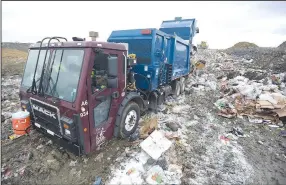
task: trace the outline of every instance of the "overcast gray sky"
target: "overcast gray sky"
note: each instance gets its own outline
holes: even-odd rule
[[[145,2],[82,2],[78,1],[62,2],[14,2],[10,2],[6,1],[2,3],[2,42],[12,41],[27,42],[35,42],[47,36],[64,36],[70,39],[74,36],[83,37],[87,37],[89,31],[98,31],[100,36],[99,40],[106,41],[112,30],[144,28],[159,28],[163,20],[171,20],[175,17],[192,18],[196,18],[201,32],[196,36],[195,41],[197,43],[205,39],[209,44],[211,48],[227,48],[240,41],[246,41],[253,42],[260,46],[267,47],[275,47],[286,40],[286,2],[279,1],[275,2],[192,2],[155,2],[151,1]]]

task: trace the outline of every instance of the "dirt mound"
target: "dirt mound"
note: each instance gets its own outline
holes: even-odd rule
[[[22,74],[24,67],[25,62],[28,55],[28,54],[27,50],[26,52],[21,50],[15,49],[6,48],[2,48],[2,72],[3,76],[9,75],[13,75]]]
[[[230,48],[258,48],[258,46],[256,44],[248,42],[239,42],[237,43],[233,46]]]
[[[285,41],[277,47],[280,49],[286,49],[286,41]]]
[[[14,49],[26,52],[28,52],[28,49],[31,44],[32,43],[26,43],[10,42],[3,42],[2,45],[2,49],[5,48],[10,49]]]
[[[286,69],[286,51],[282,49],[278,48],[265,48],[260,47],[256,48],[233,48],[225,50],[227,54],[242,58],[246,60],[250,61],[249,66],[250,66],[257,69],[272,70],[278,72],[284,72]]]

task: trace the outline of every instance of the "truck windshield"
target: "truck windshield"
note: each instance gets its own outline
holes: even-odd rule
[[[46,64],[45,79],[43,82],[43,86],[46,94],[50,95],[69,102],[74,102],[75,98],[77,94],[78,84],[81,72],[82,65],[84,53],[84,49],[64,49],[60,48],[47,52],[49,53],[46,60]],[[31,86],[33,78],[35,67],[39,50],[30,50],[29,55],[25,69],[22,82],[22,86],[27,88]],[[39,61],[36,74],[36,81],[40,78],[40,74],[42,69],[45,53],[47,51],[41,50]],[[39,85],[39,80],[37,83],[37,88]]]

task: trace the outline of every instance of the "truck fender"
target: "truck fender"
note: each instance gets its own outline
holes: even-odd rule
[[[130,92],[132,93],[128,93],[122,101],[120,105],[116,116],[116,120],[115,122],[113,135],[116,137],[118,137],[119,133],[119,127],[121,119],[122,114],[124,109],[128,104],[131,100],[132,101],[138,104],[140,108],[140,112],[141,112],[145,110],[147,106],[144,101],[140,95],[134,92]]]

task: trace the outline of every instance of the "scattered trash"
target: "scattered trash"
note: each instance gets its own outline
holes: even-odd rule
[[[286,130],[282,130],[280,133],[280,136],[285,137],[286,137]]]
[[[46,144],[46,145],[50,145],[53,144],[52,140],[49,140]]]
[[[255,118],[251,118],[249,115],[248,118],[249,122],[254,123],[263,123],[263,119]]]
[[[26,168],[25,166],[21,168],[18,170],[18,171],[21,176],[25,174],[24,173]]]
[[[103,153],[99,153],[94,160],[97,161],[99,161],[100,162],[103,157]]]
[[[88,158],[84,158],[83,161],[86,165],[88,161]]]
[[[168,183],[169,184],[182,184],[180,179],[181,179],[183,175],[182,170],[182,166],[181,166],[174,164],[170,164],[168,170],[169,171],[163,171],[165,172],[166,180]]]
[[[14,173],[14,177],[18,177],[18,173]]]
[[[280,118],[282,117],[286,117],[286,106],[285,108],[276,110],[273,110],[273,112],[277,113]],[[285,105],[286,105],[286,104],[285,103]]]
[[[230,139],[222,135],[221,134],[220,139],[224,144],[228,144],[230,140]]]
[[[156,160],[152,159],[154,158],[150,158],[147,160],[147,164],[151,165],[156,163]]]
[[[27,136],[27,134],[21,135],[13,134],[9,136],[10,141],[11,140],[14,140],[20,138],[22,138],[22,136]]]
[[[168,164],[165,158],[166,157],[161,157],[161,159],[160,157],[156,163],[158,165],[164,170],[167,170],[168,168]]]
[[[149,155],[155,160],[159,160],[158,159],[164,151],[165,152],[172,144],[172,142],[167,139],[163,134],[162,132],[155,130],[151,135],[142,142],[141,141],[140,147]]]
[[[150,135],[154,130],[158,128],[158,119],[156,118],[150,118],[152,119],[147,119],[149,120],[144,121],[143,125],[140,129],[140,138],[143,138],[144,139],[148,137],[148,135]]]
[[[258,141],[259,144],[263,145],[264,143],[262,141]]]
[[[157,183],[161,183],[162,182],[162,178],[158,173],[154,173],[156,174],[153,174],[151,178],[153,178],[151,179],[157,182]]]
[[[36,149],[38,150],[42,148],[43,148],[43,144],[42,146],[41,144],[37,146]]]
[[[175,122],[171,121],[173,122],[168,122],[167,121],[166,126],[172,130],[173,131],[178,131],[179,125]]]
[[[176,140],[180,139],[180,138],[177,132],[173,132],[171,133],[165,133],[165,137],[169,139],[176,139]]]
[[[72,167],[76,166],[77,162],[78,161],[71,161],[69,165],[71,167]]]
[[[129,175],[135,172],[136,170],[134,167],[130,169],[125,173],[128,175]]]
[[[164,183],[166,176],[165,178],[164,170],[158,165],[153,166],[147,173],[147,175],[146,182],[149,184],[159,184]]]
[[[229,109],[224,109],[219,112],[218,115],[226,118],[234,118],[236,115],[236,113],[234,109],[231,109],[227,108]]]
[[[239,137],[244,137],[244,135],[242,129],[238,128],[235,128],[235,127],[228,133],[231,133]]]
[[[95,181],[94,181],[93,185],[100,185],[102,180],[101,177],[96,177]]]
[[[251,80],[243,76],[238,76],[234,78],[227,81],[223,81],[221,85],[221,90],[224,94],[223,98],[219,99],[215,102],[215,106],[219,109],[218,115],[228,118],[232,118],[244,115],[248,116],[249,122],[254,123],[272,123],[277,124],[281,118],[286,116],[286,97],[278,88],[277,84],[265,84]]]
[[[133,142],[137,140],[138,138],[139,140],[140,134],[140,133],[138,129],[129,137],[129,142]]]
[[[279,128],[279,126],[277,125],[268,125],[269,127],[274,128]]]
[[[3,179],[7,179],[11,177],[12,173],[12,170],[10,168],[6,168],[3,173],[3,177],[4,175]]]

